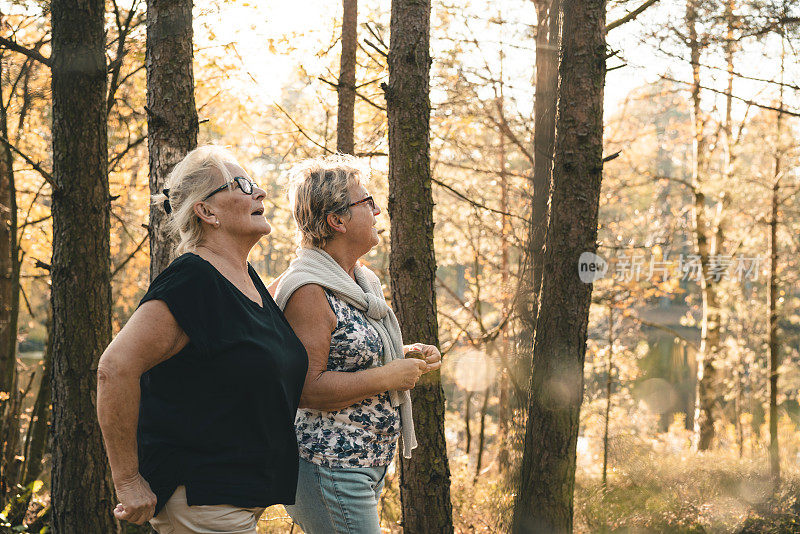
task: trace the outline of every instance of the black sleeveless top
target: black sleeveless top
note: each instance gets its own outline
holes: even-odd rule
[[[139,305],[151,300],[164,301],[178,324],[189,337],[189,342],[179,353],[142,374],[138,433],[139,470],[157,496],[157,514],[179,485],[185,485],[188,505],[225,504],[242,507],[260,507],[294,503],[298,471],[298,449],[294,429],[294,420],[308,364],[306,351],[252,267],[248,265],[249,274],[261,296],[263,307],[249,299],[211,264],[199,256],[189,253],[174,260],[152,283]]]

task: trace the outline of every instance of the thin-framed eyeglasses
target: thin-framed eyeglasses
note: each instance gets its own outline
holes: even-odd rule
[[[234,177],[231,181],[227,182],[210,193],[203,198],[203,200],[206,200],[217,193],[222,191],[228,188],[231,183],[235,183],[234,187],[238,186],[244,194],[251,195],[254,189],[257,185],[249,179],[242,177]]]
[[[373,211],[376,209],[376,204],[372,196],[368,196],[360,200],[349,204],[347,208],[351,207],[364,203],[368,203],[370,207]]]

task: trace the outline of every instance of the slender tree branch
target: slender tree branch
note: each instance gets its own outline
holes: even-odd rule
[[[305,131],[291,116],[286,110],[277,103],[273,103],[274,106],[286,116],[293,125],[297,128],[298,132],[302,135],[312,143],[323,150],[327,153],[332,154],[334,152],[325,146],[320,144],[308,135]]]
[[[727,91],[716,89],[705,86],[699,86],[700,89],[709,91],[741,101],[753,106],[763,109],[771,110],[783,114],[795,117],[800,117],[800,112],[785,109],[758,103],[754,101],[728,93]],[[663,75],[659,77],[665,80],[687,85],[693,85],[693,82],[688,82],[680,80]]]
[[[52,214],[51,214],[32,221],[26,221],[19,227],[20,231],[28,226],[32,226],[37,224],[48,220],[52,218]]]
[[[40,164],[35,162],[17,148],[9,141],[4,137],[0,135],[0,141],[10,148],[12,150],[18,154],[38,172],[51,186],[55,190],[59,189],[50,173],[43,169]]]
[[[118,272],[140,251],[145,243],[148,239],[150,235],[145,235],[145,237],[141,240],[137,246],[120,264],[115,267],[111,273],[112,280]]]
[[[451,167],[484,174],[496,175],[500,175],[500,171],[496,170],[480,168],[462,164],[455,163],[437,159],[432,161],[435,164],[441,164],[447,167]],[[507,170],[503,173],[508,176],[512,176],[527,179],[531,178],[527,175]]]
[[[354,89],[354,94],[365,102],[379,110],[386,111],[385,107],[375,103]],[[338,89],[339,85],[338,83],[330,81],[322,77],[318,77],[319,80],[329,85],[335,89]]]
[[[0,37],[0,47],[8,49],[20,53],[49,67],[52,68],[52,59],[45,57],[37,51],[27,48],[19,44],[12,40],[6,38]]]
[[[621,18],[606,25],[605,29],[607,33],[608,32],[624,24],[633,20],[640,14],[650,7],[655,4],[659,0],[646,0],[641,6]]]
[[[22,284],[17,284],[17,285],[25,303],[30,316],[35,320],[37,315],[33,312],[32,307]]]
[[[447,190],[459,198],[478,208],[495,213],[518,219],[519,220],[527,224],[527,219],[518,215],[492,208],[470,198],[441,181],[432,177],[431,181]]]
[[[109,161],[108,166],[109,170],[113,170],[122,158],[131,150],[143,142],[148,138],[146,134],[129,143],[121,152],[116,155]]]
[[[369,46],[382,56],[386,58],[389,55],[384,50],[380,48],[369,40],[365,39],[363,42]]]

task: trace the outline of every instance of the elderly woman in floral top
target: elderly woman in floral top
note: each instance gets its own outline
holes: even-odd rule
[[[404,346],[395,315],[386,304],[379,279],[358,260],[380,242],[375,226],[380,210],[365,188],[367,174],[358,158],[336,155],[303,162],[290,171],[289,201],[302,238],[296,261],[271,287],[277,303],[308,352],[309,367],[295,423],[300,452],[300,471],[295,505],[285,508],[307,534],[380,534],[377,506],[387,468],[394,456],[399,436],[406,457],[416,445],[409,393],[421,375],[440,367],[442,358],[436,347],[419,344]],[[411,349],[422,353],[421,359],[403,357]]]

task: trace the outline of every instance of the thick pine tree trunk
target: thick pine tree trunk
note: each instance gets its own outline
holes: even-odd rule
[[[337,150],[342,153],[354,154],[354,124],[356,56],[357,44],[357,0],[342,0],[343,6],[343,19],[341,39],[342,49],[340,60],[340,71],[338,83]]]
[[[583,369],[592,286],[581,281],[578,275],[579,258],[583,252],[595,252],[602,168],[603,112],[603,92],[605,76],[605,0],[564,0],[563,5],[563,22],[554,162],[549,222],[545,247],[538,319],[535,334],[531,391],[519,491],[514,513],[513,533],[572,533],[573,495],[580,408],[583,396]]]
[[[429,132],[430,0],[393,0],[391,5],[389,65],[389,81],[386,92],[389,139],[389,213],[391,221],[391,241],[390,268],[393,306],[400,322],[404,341],[438,345],[438,328],[434,281],[436,266],[433,242],[433,205],[431,185]],[[401,459],[401,495],[404,531],[409,534],[432,534],[453,532],[449,466],[444,433],[444,395],[439,374],[437,370],[424,376],[412,391],[416,429],[419,444],[412,459]]]
[[[96,363],[111,338],[111,297],[109,257],[109,190],[107,172],[106,78],[104,16],[104,0],[58,0],[51,3],[52,31],[53,175],[56,186],[52,196],[53,234],[52,278],[53,334],[52,412],[53,420],[53,462],[51,491],[54,533],[113,533],[117,528],[111,512],[114,506],[112,485],[93,400],[96,389]]]
[[[148,140],[151,195],[161,193],[168,173],[187,153],[196,147],[198,132],[198,119],[194,96],[192,31],[192,0],[147,0],[147,32],[146,55],[147,84]],[[149,230],[150,240],[150,272],[152,280],[170,263],[176,243],[165,234],[166,217],[160,206],[151,206]]]

